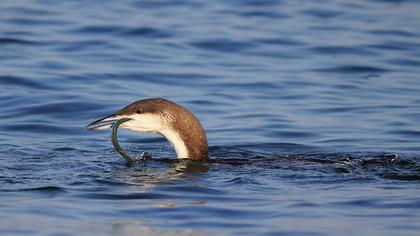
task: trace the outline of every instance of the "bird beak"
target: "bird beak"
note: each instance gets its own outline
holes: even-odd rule
[[[104,118],[102,118],[91,123],[85,127],[86,129],[91,130],[100,130],[112,128],[113,124],[120,118],[122,118],[114,114],[115,115],[111,115]]]

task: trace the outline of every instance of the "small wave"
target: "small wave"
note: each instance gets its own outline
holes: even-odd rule
[[[196,193],[200,193],[212,195],[220,195],[225,193],[223,191],[207,187],[193,186],[172,186],[170,187],[160,187],[159,190],[161,190],[171,192],[175,192]]]
[[[91,109],[97,107],[96,103],[93,103],[88,101],[80,102],[63,101],[61,102],[50,102],[42,104],[43,105],[38,104],[30,106],[25,108],[25,112],[28,114],[56,114],[58,118],[59,117],[64,117],[68,116],[69,113],[76,113],[86,111],[91,111]]]
[[[7,85],[16,86],[22,86],[31,89],[50,89],[50,87],[44,84],[36,82],[34,79],[24,78],[24,77],[8,75],[3,75],[5,76],[0,76],[0,81],[2,85],[3,86]]]
[[[394,51],[398,50],[399,51],[403,51],[412,52],[413,50],[413,48],[418,48],[420,47],[420,43],[410,42],[408,42],[400,40],[395,40],[391,41],[386,41],[382,43],[370,45],[366,45],[366,47],[370,47],[375,49],[388,50]]]
[[[21,39],[13,38],[6,38],[2,37],[4,38],[0,38],[0,45],[14,45],[12,44],[21,45],[37,45],[38,43],[34,41]]]
[[[207,40],[199,41],[191,43],[191,45],[201,49],[213,51],[230,53],[233,52],[239,52],[244,51],[248,49],[254,48],[256,46],[254,43],[243,41],[233,41],[225,39],[215,39],[211,40]]]
[[[256,39],[257,42],[262,44],[275,45],[294,46],[300,46],[305,45],[305,43],[301,41],[291,38],[259,38],[261,39]]]
[[[340,66],[329,68],[325,68],[317,69],[314,71],[322,72],[326,72],[341,73],[345,74],[352,73],[382,73],[387,72],[390,70],[379,67],[368,66],[352,65],[343,65],[345,66]]]
[[[76,30],[77,33],[88,34],[106,34],[115,33],[121,31],[121,28],[117,26],[105,25],[94,25],[90,26],[87,26],[80,28]]]
[[[271,11],[262,11],[255,10],[251,11],[241,12],[240,15],[246,17],[251,17],[266,18],[281,19],[285,19],[290,17],[289,15],[283,14],[277,12]]]
[[[83,198],[95,199],[116,200],[130,200],[149,199],[168,199],[173,198],[168,195],[153,193],[139,193],[119,194],[114,194],[94,193],[88,193],[90,194],[86,194],[78,195]]]
[[[91,39],[89,40],[80,40],[69,43],[59,47],[57,50],[60,51],[69,52],[82,51],[87,50],[93,48],[106,48],[104,47],[112,48],[113,46],[112,42],[104,40],[97,40]]]
[[[148,27],[138,27],[140,28],[129,29],[122,32],[123,35],[140,37],[157,38],[168,38],[173,36],[173,34],[166,30],[164,30]]]
[[[332,18],[336,18],[336,17],[344,15],[344,12],[340,11],[329,10],[317,8],[312,8],[314,9],[310,9],[302,11],[303,14],[319,18],[328,18],[326,19]]]
[[[235,177],[222,182],[225,184],[232,185],[232,186],[245,185],[251,185],[249,184],[256,185],[260,185],[260,183],[253,178],[239,177]]]
[[[378,55],[378,53],[377,53],[372,50],[365,49],[361,47],[339,46],[319,46],[317,47],[313,47],[309,49],[311,50],[322,54],[333,55]]]
[[[95,179],[95,181],[97,184],[104,185],[118,186],[129,185],[123,182],[118,181],[111,179]]]
[[[27,123],[29,122],[22,124],[4,125],[0,128],[7,131],[24,132],[41,133],[52,134],[58,134],[56,133],[65,134],[79,133],[82,132],[71,128],[58,126],[56,125],[45,124],[35,123]]]
[[[367,32],[369,33],[379,35],[393,35],[397,36],[410,37],[410,38],[414,37],[418,37],[418,35],[412,32],[410,32],[402,30],[371,30]]]
[[[66,190],[64,188],[56,186],[45,186],[41,187],[37,187],[31,188],[20,189],[17,191],[24,191],[33,192],[31,191],[38,192],[45,192],[49,193],[54,192],[66,192]]]
[[[391,59],[386,61],[391,65],[395,65],[402,66],[411,67],[415,66],[416,67],[420,67],[420,60],[410,59]]]

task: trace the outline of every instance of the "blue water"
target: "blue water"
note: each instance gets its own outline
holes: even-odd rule
[[[0,1],[0,235],[420,235],[420,2],[407,0],[305,1],[248,0],[234,1],[159,0],[141,1]],[[110,131],[92,132],[83,128],[92,121],[115,112],[131,102],[150,97],[163,97],[179,103],[193,111],[206,129],[210,147],[210,156],[215,159],[236,158],[238,163],[226,163],[193,165],[185,162],[163,162],[158,159],[175,157],[170,145],[160,136],[120,131],[120,143],[134,157],[149,152],[155,160],[127,167],[110,143]]]

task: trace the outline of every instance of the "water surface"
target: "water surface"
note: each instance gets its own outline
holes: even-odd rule
[[[420,4],[416,1],[260,1],[133,1],[1,1],[0,9],[0,235],[7,235],[265,235],[417,235],[420,230],[420,33]],[[211,157],[219,159],[236,158],[238,163],[194,164],[183,162],[151,161],[128,168],[112,147],[109,132],[89,132],[83,127],[94,120],[113,113],[133,101],[150,97],[164,97],[184,105],[196,114],[207,131]],[[173,150],[162,137],[121,131],[120,142],[135,157],[146,151],[156,159],[174,158]]]

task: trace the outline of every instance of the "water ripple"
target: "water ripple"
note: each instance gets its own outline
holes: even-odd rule
[[[35,45],[39,44],[37,42],[23,39],[13,38],[2,37],[1,39],[0,37],[0,45]]]
[[[228,52],[230,53],[235,52],[239,52],[253,48],[255,45],[254,43],[242,41],[233,41],[225,39],[214,39],[210,40],[205,40],[191,43],[191,45],[201,49],[220,52]]]
[[[355,65],[345,65],[343,66],[339,66],[330,68],[316,69],[316,71],[323,72],[344,73],[342,74],[361,73],[384,73],[390,71],[387,69],[379,67]]]
[[[38,82],[33,79],[29,78],[26,78],[18,76],[4,75],[0,75],[0,82],[1,82],[3,86],[12,85],[12,86],[25,87],[32,89],[50,89],[51,87],[47,84]]]
[[[114,200],[129,200],[148,199],[168,199],[172,197],[167,195],[162,194],[150,193],[140,193],[120,194],[111,194],[91,193],[89,194],[83,194],[79,196],[79,197],[91,199],[95,199]]]
[[[137,28],[129,29],[125,30],[123,34],[129,36],[141,37],[158,38],[169,38],[175,35],[169,31],[150,27],[139,27]]]
[[[0,234],[69,235],[79,234],[98,235],[340,235],[346,232],[356,235],[418,235],[420,167],[419,154],[420,93],[419,66],[420,51],[419,2],[410,0],[301,2],[272,0],[195,1],[189,0],[101,1],[24,1],[3,0],[0,18],[0,61]],[[148,153],[152,158],[129,167],[112,147],[109,130],[90,132],[83,127],[94,120],[113,113],[131,102],[148,97],[164,97],[184,105],[199,117],[208,135],[210,161],[205,163],[176,160],[173,148],[162,136],[120,131],[120,140],[130,154]]]

